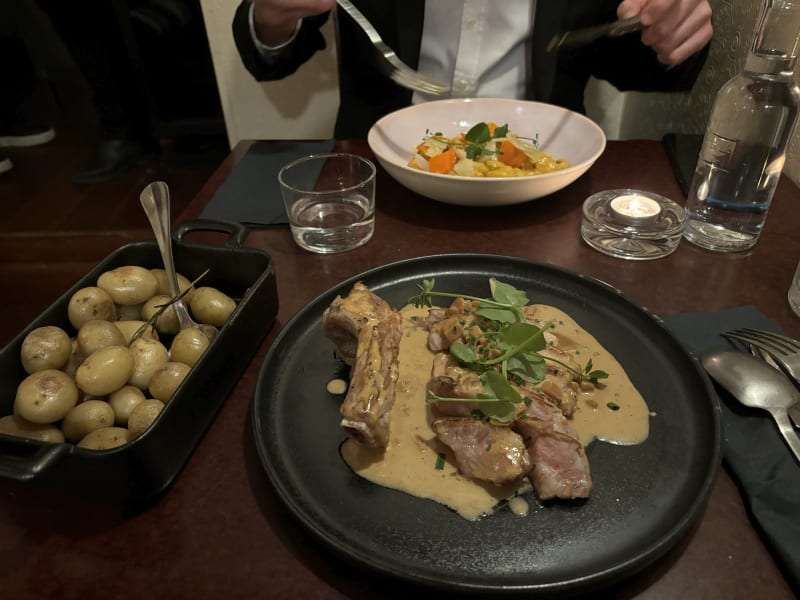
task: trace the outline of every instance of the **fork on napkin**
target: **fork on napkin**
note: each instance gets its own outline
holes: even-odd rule
[[[784,335],[764,330],[748,328],[742,328],[723,333],[723,337],[740,342],[751,353],[784,373],[796,386],[800,387],[800,342]],[[794,426],[800,428],[800,401],[788,409],[789,416]]]
[[[715,387],[718,391],[723,428],[724,463],[729,472],[737,480],[752,517],[766,542],[771,548],[794,586],[800,589],[800,518],[800,467],[786,447],[768,415],[761,410],[744,408],[721,387]],[[687,313],[663,318],[665,324],[690,352],[698,356],[714,351],[731,350],[731,345],[721,334],[743,327],[779,332],[779,325],[751,306],[744,306],[716,312]]]

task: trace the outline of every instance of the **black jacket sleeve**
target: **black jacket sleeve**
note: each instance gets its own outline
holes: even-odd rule
[[[316,52],[325,48],[325,41],[320,29],[328,18],[328,13],[313,17],[305,18],[294,40],[287,46],[281,50],[279,59],[269,63],[264,60],[254,43],[250,32],[248,16],[250,8],[250,0],[243,0],[236,10],[232,26],[235,44],[245,67],[257,81],[278,80],[292,74]]]

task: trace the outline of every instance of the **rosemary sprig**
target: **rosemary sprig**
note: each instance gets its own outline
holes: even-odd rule
[[[195,284],[208,274],[209,269],[207,269],[194,280],[190,282],[190,284],[184,291],[173,297],[167,302],[163,304],[157,305],[157,309],[149,319],[135,331],[130,340],[129,346],[136,340],[144,335],[144,334],[150,327],[155,328],[155,324],[160,316],[171,306],[176,302],[183,299],[195,286]]]

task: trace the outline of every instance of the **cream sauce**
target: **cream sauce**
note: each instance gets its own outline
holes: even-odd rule
[[[401,311],[404,317],[402,338],[399,354],[399,375],[391,418],[390,439],[386,450],[378,450],[360,445],[352,439],[346,439],[341,448],[343,458],[356,473],[374,483],[438,502],[451,508],[465,519],[474,520],[492,513],[501,501],[507,500],[510,508],[516,515],[525,516],[529,509],[527,501],[518,496],[531,488],[527,480],[505,486],[498,486],[469,479],[459,474],[449,448],[437,440],[431,427],[432,413],[425,400],[433,356],[427,346],[427,330],[417,323],[426,317],[428,309],[406,306]],[[556,322],[555,332],[561,339],[559,347],[575,354],[578,364],[584,365],[591,355],[595,369],[601,369],[609,373],[609,383],[604,389],[580,394],[578,408],[573,422],[584,444],[596,438],[615,443],[632,444],[640,442],[647,438],[649,413],[643,398],[632,385],[621,366],[591,335],[579,328],[569,316],[555,308],[538,305],[536,317]],[[445,457],[443,468],[437,470],[437,460],[441,454]],[[620,410],[609,410],[606,402],[614,402]]]
[[[338,395],[346,393],[348,386],[347,381],[337,378],[329,381],[326,387],[327,392],[331,394]]]
[[[578,407],[571,421],[585,447],[595,438],[607,442],[627,445],[638,444],[646,440],[649,434],[649,410],[644,399],[633,385],[619,362],[591,335],[580,327],[569,315],[551,306],[536,305],[534,315],[539,320],[553,322],[555,326],[551,331],[557,335],[559,348],[573,355],[577,364],[582,368],[592,359],[592,367],[607,372],[609,377],[602,381],[601,385],[590,392],[578,392]]]

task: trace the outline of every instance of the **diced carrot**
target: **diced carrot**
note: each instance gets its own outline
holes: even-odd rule
[[[497,126],[496,123],[492,122],[488,122],[487,125],[489,132],[492,137],[494,136],[494,132]]]
[[[444,174],[449,172],[453,168],[457,161],[456,154],[452,148],[448,148],[447,150],[429,160],[429,168],[431,172]]]
[[[497,157],[501,162],[512,167],[519,167],[523,165],[527,155],[513,144],[507,140],[504,140],[501,144],[501,154]]]

